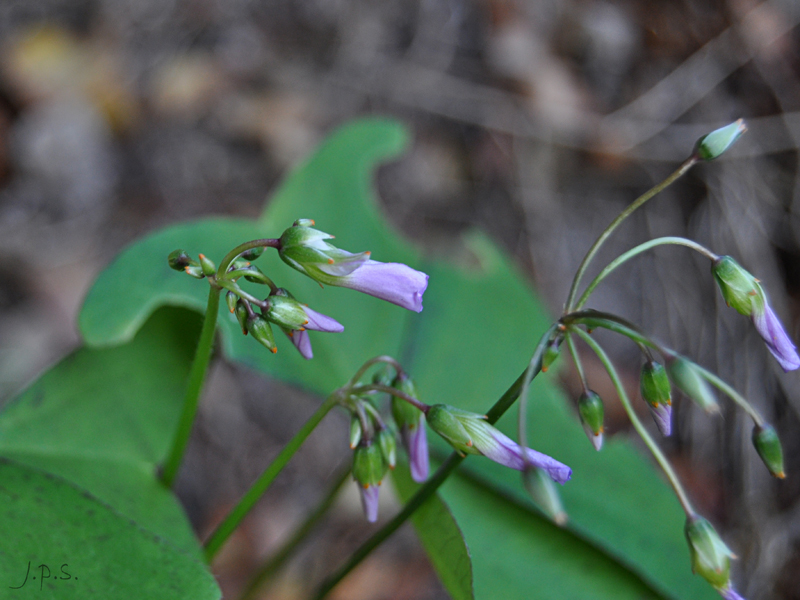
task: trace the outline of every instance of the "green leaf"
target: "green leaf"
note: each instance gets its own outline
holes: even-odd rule
[[[177,600],[219,598],[220,594],[213,576],[196,556],[186,552],[115,511],[92,495],[61,478],[5,459],[0,460],[0,537],[3,541],[0,562],[1,581],[5,596],[11,598],[37,598],[127,600],[131,598],[142,600]]]
[[[166,229],[130,247],[100,276],[81,313],[80,328],[88,344],[113,344],[129,338],[150,312],[165,303],[202,309],[205,305],[206,285],[167,268],[166,256],[177,247],[218,260],[235,244],[258,237],[276,237],[297,218],[316,218],[318,228],[337,235],[337,246],[352,251],[372,250],[374,260],[404,262],[431,275],[421,316],[348,290],[320,287],[282,264],[273,251],[258,260],[262,270],[316,310],[336,318],[346,326],[343,334],[310,333],[316,358],[305,363],[287,341],[275,357],[241,334],[232,317],[219,321],[225,353],[230,358],[274,376],[324,394],[343,384],[366,358],[386,353],[402,359],[416,379],[423,400],[484,412],[523,370],[537,341],[551,320],[526,284],[490,242],[477,235],[466,241],[481,267],[467,271],[444,263],[427,264],[381,218],[369,180],[376,164],[399,153],[407,143],[403,129],[395,122],[369,118],[341,129],[330,137],[313,157],[287,179],[258,223],[215,219]],[[653,468],[629,443],[611,441],[600,454],[594,452],[552,378],[539,377],[532,389],[529,430],[530,445],[573,466],[574,477],[563,489],[572,535],[640,576],[666,597],[712,598],[714,593],[691,574],[679,505]],[[440,493],[458,519],[472,553],[476,594],[482,598],[494,577],[483,561],[500,561],[499,552],[488,556],[474,548],[486,533],[471,522],[480,518],[448,482]],[[497,492],[529,507],[516,474],[475,456],[463,466]],[[522,553],[535,561],[541,548],[551,548],[539,529],[528,526],[535,509],[513,512],[531,537]],[[509,598],[539,598],[545,594],[510,577],[506,591]],[[448,566],[447,556],[431,546],[432,560],[442,568]],[[512,414],[498,425],[516,438]],[[458,581],[458,565],[454,565],[446,581]],[[591,589],[579,597],[593,597]]]
[[[469,551],[466,546],[463,535],[450,511],[439,495],[435,494],[419,507],[410,518],[414,526],[437,574],[453,600],[473,600],[473,577]],[[421,486],[412,480],[407,464],[399,462],[392,474],[392,480],[401,498],[405,503]]]
[[[50,564],[40,550],[52,546],[70,555],[65,560],[87,574],[86,581],[102,586],[122,570],[127,569],[116,585],[138,585],[107,588],[114,597],[144,597],[140,590],[157,590],[146,579],[166,586],[164,594],[149,597],[220,598],[212,577],[200,563],[202,552],[177,498],[156,479],[156,465],[165,457],[179,415],[194,344],[198,336],[200,320],[195,313],[169,307],[158,311],[128,344],[108,349],[80,349],[61,361],[0,412],[0,455],[15,462],[7,469],[21,473],[5,490],[15,502],[12,509],[31,518],[5,524],[13,532],[0,538],[26,537],[18,551],[0,556],[15,573],[29,560]],[[176,574],[175,585],[186,577],[196,577],[198,584],[188,586],[199,594],[179,596],[180,587],[164,582],[173,568]],[[113,597],[98,591],[98,595],[86,594],[95,587],[75,587],[81,598]],[[129,560],[119,560],[128,544],[132,553]],[[73,535],[76,528],[86,530],[80,535]],[[98,575],[104,568],[108,575]]]

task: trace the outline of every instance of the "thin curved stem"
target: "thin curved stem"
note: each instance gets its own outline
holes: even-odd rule
[[[343,485],[350,476],[351,471],[349,467],[342,470],[336,478],[325,495],[319,502],[316,507],[277,552],[269,559],[265,563],[249,583],[240,600],[253,600],[260,588],[276,574],[291,556],[294,551],[305,539],[334,503]]]
[[[271,484],[315,428],[333,407],[337,405],[340,399],[337,392],[329,396],[287,444],[273,461],[259,477],[239,502],[214,531],[204,545],[204,552],[206,560],[210,563],[224,543],[267,490]]]
[[[687,516],[692,517],[696,514],[677,476],[659,447],[649,434],[634,411],[623,385],[613,364],[603,349],[589,334],[577,327],[571,327],[570,331],[574,332],[593,350],[600,360],[608,373],[617,392],[621,402],[632,424],[666,475],[668,480],[676,494]]]
[[[248,276],[252,276],[252,272],[247,269],[238,269],[227,272],[224,281],[233,281],[237,278],[244,277],[246,280]],[[262,272],[257,273],[264,281],[253,282],[268,286],[273,294],[277,292],[279,288],[274,282],[274,281]]]
[[[622,222],[632,213],[653,197],[662,191],[682,176],[695,164],[701,159],[694,155],[681,164],[679,168],[664,180],[640,196],[621,212],[601,234],[589,250],[579,266],[573,280],[565,307],[565,313],[573,312],[573,305],[581,279],[591,261],[605,241]]]
[[[579,355],[577,351],[577,348],[571,335],[568,332],[565,337],[572,358],[579,376],[584,393],[588,391],[588,387],[584,369]]]
[[[703,246],[689,239],[678,237],[667,236],[651,240],[635,247],[621,255],[604,268],[587,287],[575,306],[575,310],[580,310],[584,305],[595,288],[613,271],[621,265],[636,256],[654,247],[662,245],[678,245],[690,248],[702,254],[714,262],[720,257]]]
[[[218,278],[217,282],[220,287],[235,294],[241,298],[262,308],[264,308],[267,303],[263,300],[256,297],[246,292],[239,287],[237,283],[229,280],[219,280]]]
[[[387,364],[393,367],[398,375],[406,374],[405,373],[400,363],[393,358],[387,355],[381,355],[370,359],[362,365],[348,383],[349,386],[355,386],[368,369],[375,364],[382,363]]]
[[[182,411],[168,457],[164,463],[161,475],[161,481],[168,487],[172,487],[180,467],[191,433],[197,411],[199,400],[211,355],[219,307],[221,289],[213,285],[209,289],[208,301],[200,336],[190,371]]]
[[[217,273],[217,278],[222,278],[230,265],[239,255],[248,250],[259,247],[270,247],[280,249],[281,247],[280,240],[272,238],[266,238],[262,239],[258,239],[246,242],[236,247],[226,254],[219,266]]]
[[[379,384],[369,384],[365,385],[351,387],[350,392],[354,394],[366,393],[372,391],[383,392],[403,400],[411,404],[426,414],[428,413],[430,406],[416,399],[395,388]]]
[[[454,452],[445,461],[433,476],[422,486],[397,515],[380,529],[351,556],[347,563],[323,582],[314,596],[314,600],[321,600],[365,558],[378,546],[401,526],[426,500],[432,496],[446,479],[452,474],[465,458]],[[541,360],[537,364],[532,361],[487,413],[487,421],[493,425],[502,416],[519,396],[524,381],[537,375],[541,367]],[[546,344],[557,325],[553,325],[544,335],[538,345]]]
[[[627,337],[639,345],[654,349],[663,354],[668,354],[672,352],[649,338],[634,325],[626,320],[614,314],[588,309],[566,315],[560,319],[560,322],[567,326],[580,324],[584,325],[590,330],[598,327],[606,329]]]

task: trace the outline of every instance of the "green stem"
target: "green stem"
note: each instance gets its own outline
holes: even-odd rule
[[[224,543],[250,511],[314,429],[333,407],[337,405],[340,399],[335,392],[329,396],[289,442],[251,487],[245,495],[214,531],[205,543],[205,555],[207,562],[211,562]]]
[[[246,292],[239,287],[237,283],[229,280],[222,279],[218,279],[217,282],[220,287],[235,294],[240,298],[256,305],[257,306],[262,307],[266,306],[266,302]]]
[[[566,334],[566,341],[581,382],[584,393],[588,391],[588,387],[583,366],[575,344],[574,340],[570,334]]]
[[[723,380],[716,375],[693,362],[694,367],[699,371],[704,378],[728,396],[750,416],[758,427],[763,427],[765,421],[758,411],[740,394],[733,388]]]
[[[405,375],[404,371],[401,365],[393,358],[387,355],[381,355],[370,359],[364,363],[350,380],[348,383],[349,388],[355,386],[361,378],[372,365],[380,363],[388,364],[393,367],[398,375]]]
[[[278,572],[295,550],[304,540],[333,504],[342,486],[350,476],[351,470],[349,466],[340,473],[327,493],[320,501],[317,506],[294,532],[290,539],[285,542],[278,552],[273,555],[261,568],[248,585],[240,600],[251,600],[255,598],[258,590]]]
[[[695,164],[700,160],[697,156],[693,156],[688,159],[673,173],[664,180],[640,196],[621,212],[601,234],[584,257],[574,277],[564,312],[573,312],[573,305],[581,279],[591,261],[605,241],[622,222],[632,213],[650,199],[662,191],[683,175]]]
[[[258,247],[270,247],[280,249],[281,245],[279,239],[267,238],[249,241],[241,244],[230,251],[223,259],[217,271],[217,278],[222,279],[226,273],[229,266],[239,255],[248,250]]]
[[[604,268],[587,287],[575,306],[575,310],[579,310],[584,306],[590,295],[600,282],[608,276],[613,271],[621,265],[632,258],[654,247],[662,245],[680,245],[693,249],[707,257],[713,261],[717,260],[719,256],[694,241],[680,237],[670,237],[668,236],[654,239],[639,245],[621,255]]]
[[[394,532],[429,498],[434,494],[441,485],[455,470],[465,458],[453,452],[429,480],[421,487],[397,515],[379,530],[353,554],[345,565],[324,581],[314,596],[314,600],[321,600],[368,555]],[[487,413],[487,421],[493,425],[508,409],[519,396],[524,381],[537,375],[541,367],[541,360],[537,364],[532,361]],[[553,325],[544,335],[538,344],[542,346],[548,342],[552,333],[557,326]]]
[[[588,333],[577,327],[573,327],[569,329],[580,337],[595,353],[603,364],[613,383],[623,406],[632,424],[666,475],[678,498],[687,516],[691,518],[695,513],[687,496],[670,464],[638,418],[632,406],[616,370],[606,353],[602,348]]]
[[[221,289],[214,285],[210,285],[206,311],[200,336],[189,375],[182,411],[167,460],[165,461],[160,480],[168,487],[172,487],[180,467],[190,436],[197,410],[200,396],[210,360],[213,344],[219,306]]]
[[[430,406],[414,398],[395,388],[379,384],[369,384],[354,387],[350,389],[350,392],[354,394],[359,394],[374,391],[386,393],[403,400],[411,404],[426,414],[429,410]]]
[[[578,324],[585,325],[587,328],[592,329],[599,327],[606,329],[627,337],[641,346],[655,349],[663,354],[668,354],[672,352],[652,340],[639,330],[636,326],[624,319],[613,314],[590,309],[568,314],[561,318],[560,322],[568,326]]]

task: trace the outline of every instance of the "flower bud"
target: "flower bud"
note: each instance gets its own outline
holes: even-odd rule
[[[785,478],[783,455],[780,439],[775,430],[771,425],[765,423],[762,427],[755,426],[752,433],[752,441],[759,455],[771,474],[775,477],[781,479]]]
[[[676,355],[667,360],[667,368],[669,376],[674,384],[688,397],[708,413],[719,412],[719,407],[709,384],[699,371],[694,363],[681,356]]]
[[[371,443],[365,444],[363,443],[354,450],[353,467],[353,477],[363,488],[379,485],[386,473],[388,466],[383,453],[378,444]]]
[[[560,349],[561,339],[559,338],[549,343],[542,356],[541,363],[541,370],[544,374],[560,355]]]
[[[391,401],[391,405],[392,415],[398,428],[409,427],[413,428],[419,424],[420,420],[420,410],[408,402],[399,398],[392,396]],[[392,381],[391,386],[411,397],[417,399],[418,397],[415,385],[410,377],[405,375],[398,376]]]
[[[269,306],[262,312],[267,319],[285,329],[294,330],[302,330],[308,324],[309,320],[303,307],[299,302],[290,297],[279,295],[271,295],[267,298]]]
[[[359,444],[362,438],[363,430],[360,419],[356,413],[351,414],[350,429],[350,448],[355,449]]]
[[[397,445],[395,435],[387,428],[379,430],[376,436],[376,443],[380,448],[387,466],[391,469],[394,469],[396,465],[396,451]]]
[[[252,335],[252,337],[275,354],[277,351],[272,330],[267,320],[258,315],[247,317],[246,324],[247,331]]]
[[[248,331],[247,326],[247,322],[249,314],[246,308],[243,300],[239,300],[236,305],[235,310],[235,315],[239,323],[242,330],[243,335],[247,335]]]
[[[203,279],[205,276],[202,269],[201,265],[190,265],[184,268],[184,272],[193,277],[199,279]]]
[[[712,273],[727,304],[741,314],[748,316],[752,316],[755,310],[762,310],[765,302],[763,291],[755,277],[738,264],[736,260],[729,256],[721,256],[712,263]]]
[[[688,517],[685,526],[685,533],[690,551],[693,572],[701,576],[716,588],[722,588],[729,583],[730,575],[730,558],[736,557],[721,539],[709,521],[699,516]]]
[[[255,260],[261,256],[265,250],[265,246],[259,246],[250,249],[240,254],[238,258],[247,261],[251,261]]]
[[[697,142],[695,148],[695,154],[700,158],[707,161],[717,158],[730,148],[747,129],[742,118],[733,123],[712,132],[700,138]]]
[[[643,399],[654,408],[661,404],[671,405],[671,388],[669,379],[665,369],[660,363],[653,361],[648,361],[642,366],[640,381],[640,390]]]
[[[580,397],[578,401],[578,408],[581,420],[588,437],[594,446],[596,450],[600,451],[603,441],[603,432],[604,408],[603,403],[599,395],[590,390],[586,390]]]
[[[199,254],[200,265],[201,265],[203,275],[207,277],[214,275],[216,272],[216,267],[214,263],[203,254]]]
[[[238,296],[232,292],[228,291],[225,297],[227,306],[230,312],[234,314],[238,300]]]
[[[182,249],[172,251],[168,256],[168,263],[170,268],[177,271],[184,271],[189,266],[196,266],[198,263],[190,258],[190,256]]]
[[[564,526],[569,518],[564,508],[558,491],[553,480],[548,476],[544,470],[537,468],[532,468],[523,472],[523,479],[526,489],[531,497],[539,506],[546,515],[555,523],[560,526]]]
[[[454,408],[446,405],[439,404],[431,406],[426,416],[426,420],[431,429],[437,433],[447,441],[457,450],[462,454],[479,454],[475,448],[471,438],[461,421],[454,414]]]
[[[249,265],[243,269],[244,273],[244,277],[246,281],[261,284],[269,285],[271,280],[255,265]]]

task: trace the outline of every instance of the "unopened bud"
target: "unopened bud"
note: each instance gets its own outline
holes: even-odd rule
[[[394,469],[396,465],[396,453],[397,445],[395,436],[387,427],[379,431],[376,436],[376,442],[382,452],[387,465],[390,469]]]
[[[350,427],[350,431],[349,440],[351,449],[355,449],[359,444],[362,438],[363,430],[359,416],[355,412],[351,416]]]
[[[235,315],[239,323],[242,330],[243,335],[247,335],[248,331],[247,324],[249,313],[246,308],[243,300],[239,300],[236,304],[235,309]]]
[[[246,324],[247,330],[252,336],[256,340],[274,353],[277,351],[272,330],[266,319],[258,315],[247,318]]]
[[[455,408],[445,405],[440,404],[431,406],[426,416],[427,422],[431,429],[440,435],[447,441],[457,450],[463,454],[477,454],[478,452],[473,443],[471,437],[461,422],[454,414]]]
[[[261,256],[265,250],[265,246],[259,246],[250,249],[240,254],[238,258],[246,261],[250,261],[255,260]]]
[[[775,428],[765,422],[761,427],[755,426],[752,433],[752,441],[759,455],[771,474],[775,477],[781,479],[785,478],[783,454],[780,440]]]
[[[179,249],[172,252],[168,255],[168,263],[170,268],[177,271],[184,271],[186,267],[193,265],[197,265],[196,261],[193,261],[187,253],[183,249]]]
[[[228,291],[225,297],[227,306],[230,312],[234,314],[238,300],[238,296],[232,292]]]
[[[193,277],[199,279],[203,279],[205,276],[202,269],[200,265],[192,265],[185,267],[184,272]]]
[[[669,376],[673,382],[684,394],[709,413],[719,412],[719,406],[715,398],[713,391],[694,363],[683,357],[676,355],[667,361],[667,368]]]
[[[685,532],[690,551],[693,572],[701,576],[716,588],[722,588],[728,584],[730,577],[730,558],[736,557],[721,539],[712,525],[705,518],[698,516],[693,516],[686,519]]]
[[[207,277],[213,276],[216,272],[216,267],[214,263],[203,254],[199,254],[199,259],[203,274]]]
[[[660,363],[653,361],[648,361],[642,367],[640,379],[640,391],[643,399],[650,405],[655,408],[662,404],[671,405],[671,388],[669,379],[666,370]]]
[[[391,405],[392,415],[398,427],[402,429],[404,426],[413,428],[419,425],[420,421],[420,410],[405,400],[392,396],[391,401]],[[395,388],[409,396],[416,399],[418,398],[416,389],[412,379],[405,375],[395,377],[391,385]]]
[[[542,510],[553,522],[559,526],[564,526],[568,520],[568,516],[565,510],[558,491],[553,480],[547,474],[544,470],[534,467],[527,470],[523,471],[523,479],[526,489],[531,497],[539,506]]]
[[[268,308],[263,311],[265,318],[283,328],[291,330],[302,330],[309,320],[301,304],[292,298],[287,296],[279,295],[272,295],[267,298],[269,304]]]
[[[559,356],[561,340],[560,338],[549,343],[542,356],[541,363],[541,372],[546,372]]]
[[[255,283],[264,284],[268,285],[270,283],[270,279],[255,265],[248,265],[244,270],[244,276],[245,280]]]
[[[354,451],[353,464],[353,477],[362,487],[366,487],[379,485],[386,473],[388,466],[386,462],[382,451],[378,445],[373,443],[365,444],[361,443]]]
[[[727,304],[741,314],[751,317],[756,310],[763,311],[765,300],[763,292],[756,278],[741,266],[736,260],[729,256],[721,256],[712,263],[712,273]]]
[[[697,142],[695,148],[695,154],[700,158],[707,161],[717,158],[730,148],[747,129],[742,118],[730,124],[716,130],[700,138]]]
[[[580,397],[578,401],[578,406],[580,417],[586,431],[587,435],[597,451],[602,448],[603,436],[604,407],[600,396],[591,390],[586,390]]]

